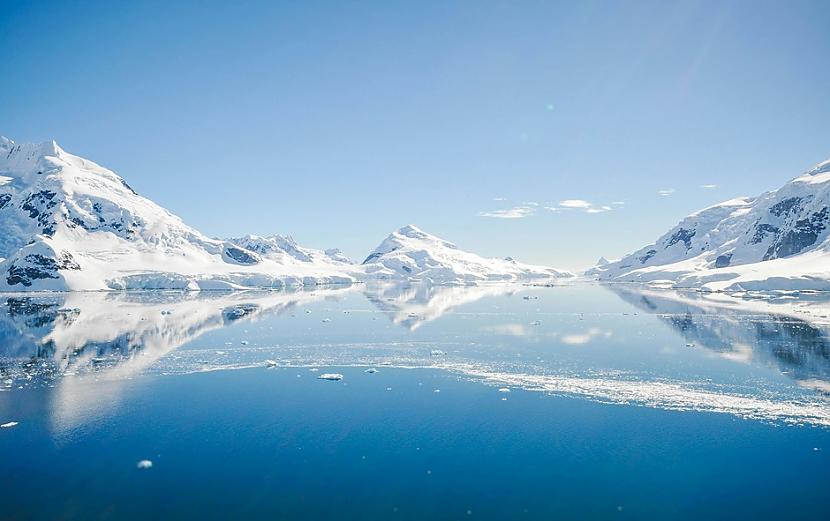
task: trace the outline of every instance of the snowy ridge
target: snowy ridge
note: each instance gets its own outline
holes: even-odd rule
[[[227,241],[211,239],[183,223],[178,217],[138,194],[115,173],[92,162],[65,152],[54,142],[37,145],[16,143],[0,137],[0,252],[0,290],[10,291],[49,290],[164,289],[199,289],[265,287],[351,282],[354,277],[332,267],[332,263],[303,262],[266,258]]]
[[[438,283],[467,283],[569,278],[575,276],[569,272],[548,267],[531,265],[519,263],[511,258],[503,259],[485,258],[475,254],[461,250],[454,244],[424,232],[412,225],[407,225],[389,235],[363,262],[366,277],[377,279],[405,279],[426,281]]]
[[[768,289],[773,290],[805,289],[830,290],[830,226],[830,161],[825,161],[776,190],[753,198],[737,198],[706,208],[687,217],[655,242],[615,262],[596,266],[585,273],[601,280],[634,282],[665,283],[680,287],[697,287],[713,290],[739,291]]]
[[[204,290],[211,289],[274,288],[353,282],[368,279],[414,279],[441,282],[465,283],[570,277],[570,273],[545,267],[521,264],[511,260],[487,259],[460,250],[453,245],[408,225],[390,236],[362,265],[353,265],[338,249],[320,250],[302,247],[291,236],[247,236],[225,240],[208,238],[165,209],[136,193],[124,180],[115,173],[92,162],[65,152],[54,141],[41,144],[19,144],[0,136],[0,291],[45,291],[168,289]]]
[[[282,262],[289,261],[296,261],[310,263],[320,263],[336,265],[353,264],[342,252],[337,248],[322,250],[302,247],[290,236],[274,235],[266,236],[247,235],[243,237],[227,239],[232,243],[249,251],[256,253],[264,258],[270,259]]]

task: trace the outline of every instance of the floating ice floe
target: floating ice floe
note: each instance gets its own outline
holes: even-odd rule
[[[278,365],[276,361],[274,360],[266,359],[265,362],[267,367],[275,367]]]
[[[509,393],[512,391],[508,388],[504,387],[500,388],[497,390],[502,393]]]
[[[369,374],[377,373],[378,371],[378,370],[374,368],[370,368],[365,370],[366,373],[371,373]]]
[[[326,318],[322,319],[323,324],[324,323],[328,323],[331,322],[331,319],[327,318]]]
[[[338,381],[343,379],[343,375],[338,373],[324,373],[319,375],[317,378],[320,379],[332,381]]]
[[[10,428],[14,427],[18,425],[18,422],[17,422],[11,421],[13,422],[8,422],[1,425],[0,424],[0,428]]]
[[[431,350],[430,355],[433,356],[445,356],[446,354],[444,351],[435,349],[436,350]]]
[[[530,325],[534,326],[538,326],[541,325],[541,321],[539,320],[535,320],[530,323]]]
[[[139,469],[148,469],[152,468],[153,464],[154,463],[150,460],[141,460],[135,465]]]
[[[244,340],[239,343],[244,346],[249,345],[249,342],[246,340]]]

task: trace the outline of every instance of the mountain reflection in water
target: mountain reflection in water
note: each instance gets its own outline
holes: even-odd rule
[[[62,432],[106,416],[111,409],[127,401],[135,386],[144,385],[137,375],[170,375],[265,366],[267,360],[279,367],[395,366],[400,367],[433,367],[493,386],[506,386],[621,404],[636,404],[665,409],[711,411],[764,420],[830,425],[830,300],[818,295],[741,298],[718,294],[687,293],[625,285],[581,285],[547,288],[516,285],[452,286],[378,284],[290,291],[82,293],[1,296],[0,304],[0,389],[13,392],[32,387],[49,387],[54,429]],[[670,354],[672,345],[688,347]]]

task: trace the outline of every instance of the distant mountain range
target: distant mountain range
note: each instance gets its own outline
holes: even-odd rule
[[[830,159],[795,178],[779,189],[753,198],[737,198],[704,209],[689,216],[654,242],[614,262],[602,260],[585,274],[603,281],[636,282],[729,291],[760,290],[830,290]]]
[[[170,289],[219,289],[264,288],[355,282],[370,279],[418,280],[445,283],[468,283],[569,278],[574,274],[546,267],[521,264],[511,259],[489,259],[458,249],[455,245],[407,225],[390,235],[361,265],[352,264],[339,250],[316,250],[299,246],[293,238],[277,235],[261,237],[251,235],[226,240],[209,238],[160,206],[136,193],[119,175],[92,162],[65,152],[54,142],[39,144],[18,144],[0,136],[0,291]]]

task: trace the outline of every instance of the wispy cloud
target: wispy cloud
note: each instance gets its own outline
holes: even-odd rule
[[[661,196],[670,196],[675,193],[676,190],[672,188],[667,188],[669,189],[664,189],[658,190],[658,194]]]
[[[559,207],[563,208],[580,209],[587,209],[592,207],[591,203],[585,200],[577,199],[568,199],[559,202]]]
[[[719,185],[715,184],[703,184],[705,185],[700,185],[700,188],[707,189],[715,189],[719,188]]]
[[[507,199],[503,197],[495,197],[494,196],[493,201],[504,201]]]
[[[519,219],[528,217],[533,215],[536,211],[535,207],[529,206],[517,206],[509,209],[479,212],[477,215],[481,217],[486,217],[506,219]]]
[[[571,210],[582,211],[586,213],[593,214],[608,212],[613,210],[613,207],[608,205],[598,205],[588,201],[580,199],[568,199],[560,201],[557,206],[545,206],[546,210],[554,212]]]

